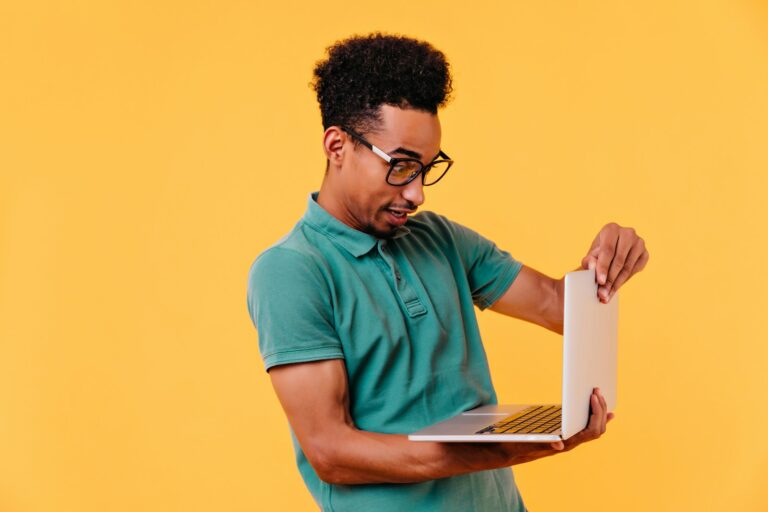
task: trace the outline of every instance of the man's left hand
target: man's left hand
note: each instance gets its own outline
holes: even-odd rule
[[[644,240],[638,236],[633,228],[622,227],[615,223],[609,223],[602,228],[594,240],[587,254],[582,260],[581,264],[583,269],[595,269],[598,286],[598,296],[602,303],[608,303],[617,290],[632,276],[643,269],[649,260],[649,254],[645,246]]]

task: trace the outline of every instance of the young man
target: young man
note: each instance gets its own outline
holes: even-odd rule
[[[327,168],[320,191],[309,196],[307,212],[289,234],[256,258],[249,275],[248,307],[259,334],[260,350],[275,390],[289,420],[300,473],[321,509],[338,511],[525,511],[509,466],[567,451],[604,433],[611,415],[597,390],[591,398],[592,411],[587,429],[566,441],[549,444],[510,443],[488,444],[417,443],[408,441],[406,434],[468,409],[497,401],[473,307],[488,308],[562,333],[564,281],[552,279],[520,263],[475,232],[431,211],[414,214],[424,201],[424,186],[436,183],[451,167],[450,157],[441,150],[441,128],[437,113],[451,93],[451,79],[445,56],[424,41],[376,34],[344,40],[329,48],[328,58],[316,65],[314,85],[322,113]],[[580,266],[597,268],[600,300],[608,301],[622,284],[649,261],[643,240],[632,230],[610,223],[600,231]]]

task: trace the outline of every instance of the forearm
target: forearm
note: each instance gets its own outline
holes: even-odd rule
[[[443,478],[466,473],[499,468],[535,459],[552,453],[551,446],[531,443],[438,443],[409,441],[405,435],[386,434],[364,431],[357,428],[349,412],[349,399],[346,370],[342,360],[329,360],[277,366],[270,370],[271,378],[296,437],[306,457],[323,481],[339,484],[388,483],[411,483]]]
[[[351,427],[333,435],[333,440],[322,447],[316,446],[314,451],[317,455],[313,465],[321,478],[331,483],[342,484],[387,483],[412,483],[448,477],[471,472],[506,467],[519,461],[498,443],[441,443],[409,441],[405,435],[384,434],[362,431]]]
[[[336,435],[325,444],[326,450],[314,452],[315,456],[322,451],[324,460],[322,465],[313,464],[321,479],[330,483],[346,485],[380,483],[413,483],[453,476],[471,472],[495,469],[524,463],[572,450],[582,443],[599,438],[606,431],[606,424],[614,415],[608,412],[605,400],[596,388],[590,398],[590,412],[589,422],[585,429],[566,440],[552,443],[447,443],[410,442],[405,435],[384,434],[361,431],[350,426],[344,434]]]
[[[550,278],[550,282],[547,286],[551,287],[549,303],[547,310],[545,327],[559,334],[563,334],[564,324],[564,306],[565,284],[565,277],[557,280]]]
[[[524,265],[516,279],[510,287],[491,307],[493,311],[534,323],[562,335],[563,328],[564,278],[555,279]]]

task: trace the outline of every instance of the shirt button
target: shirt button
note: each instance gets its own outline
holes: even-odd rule
[[[401,280],[401,276],[399,272],[400,271],[395,270],[395,276],[397,281],[399,281]]]

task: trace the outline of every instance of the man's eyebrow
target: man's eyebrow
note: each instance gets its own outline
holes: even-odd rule
[[[422,156],[420,153],[401,147],[397,148],[389,153],[399,153],[403,154],[412,158],[415,158],[421,160]]]

